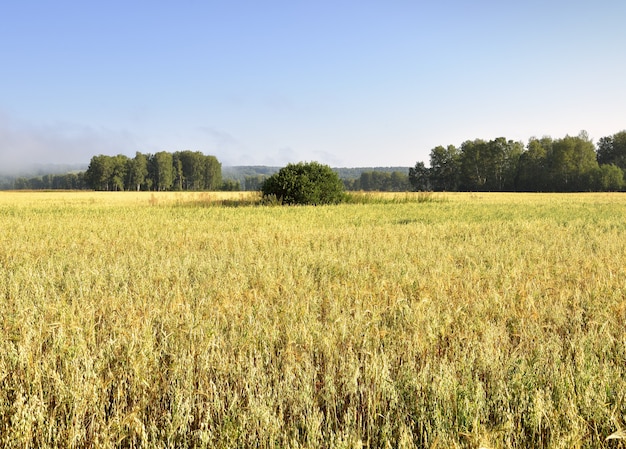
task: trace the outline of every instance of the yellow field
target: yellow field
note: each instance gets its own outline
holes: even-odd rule
[[[248,194],[186,193],[0,192],[0,447],[421,447],[624,447],[623,440],[606,438],[626,424],[626,197],[621,194],[481,194],[381,195],[373,203],[318,207],[234,206]]]

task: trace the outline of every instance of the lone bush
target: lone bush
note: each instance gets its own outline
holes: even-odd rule
[[[305,163],[301,162],[296,164],[289,164],[265,180],[261,188],[262,193],[265,198],[273,197],[285,204],[313,205],[334,204],[342,202],[345,198],[343,183],[335,172],[329,166],[314,162]]]

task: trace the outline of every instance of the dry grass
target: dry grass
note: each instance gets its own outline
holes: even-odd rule
[[[545,195],[479,194],[446,194],[437,201],[391,201],[324,207],[204,207],[208,202],[230,200],[209,194],[79,193],[0,193],[0,445],[4,447],[484,447],[623,447],[623,441],[611,435],[624,425],[626,385],[626,198],[618,194]]]

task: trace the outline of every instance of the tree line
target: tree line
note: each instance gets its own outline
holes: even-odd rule
[[[464,142],[458,148],[453,145],[434,147],[430,153],[430,167],[419,161],[409,171],[409,181],[414,190],[455,191],[522,191],[545,192],[608,191],[621,191],[625,186],[624,174],[626,170],[626,131],[622,131],[611,136],[600,138],[597,147],[583,130],[578,136],[566,136],[560,139],[553,139],[549,136],[530,139],[527,145],[501,137],[488,141],[478,139]]]
[[[377,170],[361,171],[360,177],[354,178],[342,178],[340,175],[340,169],[332,169],[340,178],[343,183],[345,190],[352,191],[374,191],[405,192],[411,190],[411,184],[409,181],[407,170],[403,172],[396,170],[390,172]],[[264,182],[269,176],[260,174],[258,175],[245,176],[242,189],[251,191],[262,190]]]
[[[408,179],[408,173],[409,167],[334,167],[332,169],[342,181],[346,190],[362,191],[407,191],[412,189]],[[232,166],[223,168],[223,177],[239,183],[241,190],[250,191],[259,191],[267,178],[279,171],[282,167],[262,166]]]
[[[383,191],[431,190],[436,191],[527,191],[550,192],[599,191],[620,191],[626,189],[626,130],[601,139],[595,145],[584,130],[577,136],[531,138],[527,145],[501,137],[489,141],[478,139],[465,141],[458,147],[453,145],[434,147],[430,153],[430,167],[419,161],[406,172],[399,169],[387,172],[381,168],[365,169],[332,169],[340,175],[346,190]],[[20,177],[5,185],[11,189],[88,189],[114,191],[129,190],[169,191],[173,190],[260,190],[268,176],[277,170],[271,167],[240,167],[242,180],[230,179],[223,181],[221,164],[215,156],[209,156],[197,151],[182,151],[171,153],[163,151],[153,154],[136,153],[133,158],[123,155],[112,156],[100,155],[92,157],[86,172],[46,175],[30,178]],[[340,170],[349,171],[350,176],[341,176]]]
[[[21,176],[10,180],[6,180],[2,187],[7,189],[24,190],[82,190],[88,188],[84,178],[84,172],[75,172],[77,173],[55,174],[47,174],[39,176],[29,177]]]
[[[166,191],[171,190],[219,190],[223,187],[221,169],[221,165],[215,156],[206,155],[197,151],[181,151],[172,153],[163,151],[152,154],[144,154],[138,151],[133,159],[123,155],[112,156],[100,155],[92,157],[89,165],[84,175],[85,182],[88,188],[105,191],[140,190]],[[235,187],[228,185],[231,190]]]
[[[378,191],[401,192],[410,190],[411,186],[409,181],[407,172],[405,172],[395,170],[390,172],[386,171],[363,171],[358,178],[352,179],[342,179],[346,190],[353,191]]]

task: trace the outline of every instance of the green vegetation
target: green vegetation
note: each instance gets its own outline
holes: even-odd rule
[[[347,191],[385,191],[389,192],[418,191],[569,192],[600,191],[623,191],[626,185],[626,130],[600,139],[596,146],[583,130],[578,136],[553,139],[548,136],[530,139],[527,145],[501,137],[488,141],[478,139],[465,141],[458,148],[453,145],[434,147],[430,153],[430,168],[421,160],[414,167],[332,168],[342,181]],[[214,156],[206,156],[199,152],[183,151],[174,153],[160,152],[153,155],[138,153],[132,159],[125,156],[94,156],[86,172],[41,175],[33,178],[0,176],[0,189],[65,189],[181,191],[185,190],[224,191],[260,191],[264,182],[278,172],[279,168],[259,166],[225,167],[223,176],[221,165]]]
[[[273,198],[284,204],[313,205],[336,204],[344,201],[345,197],[343,184],[336,173],[328,166],[315,162],[301,163],[295,164],[289,164],[265,180],[261,188],[262,193],[265,198]]]
[[[458,148],[452,145],[447,147],[439,146],[431,150],[429,169],[420,161],[409,172],[409,180],[414,190],[459,191],[516,191],[549,192],[618,191],[625,187],[624,172],[626,168],[626,130],[611,136],[600,139],[597,148],[584,131],[575,137],[569,136],[554,140],[550,137],[531,138],[526,147],[521,143],[499,138],[489,141],[480,140],[466,141]]]
[[[365,191],[369,192],[373,191],[390,192],[406,192],[412,189],[408,178],[408,169],[402,171],[392,171],[366,170],[362,171],[359,177],[355,179],[344,179],[343,181],[347,190],[356,191]]]
[[[374,167],[340,168],[334,167],[333,170],[343,182],[347,191],[377,191],[400,192],[409,191],[411,187],[408,178],[409,167]],[[280,167],[256,166],[236,166],[234,167],[223,167],[223,178],[237,181],[244,191],[260,191],[264,180],[279,171]]]
[[[402,194],[399,201],[315,207],[219,207],[209,203],[245,198],[239,194],[132,192],[26,193],[2,192],[0,198],[0,446],[10,448],[45,447],[324,447],[605,448],[624,447],[620,440],[605,441],[626,421],[626,203],[621,194],[427,194],[439,201],[419,201],[420,195]]]
[[[138,151],[133,159],[123,155],[111,156],[101,155],[93,157],[84,176],[87,186],[95,190],[110,191],[137,190],[153,190],[158,191],[179,190],[220,190],[224,185],[222,184],[221,165],[214,156],[207,156],[199,152],[185,151],[170,153],[163,151],[149,156]],[[229,183],[224,190],[233,190],[233,185]]]

